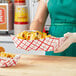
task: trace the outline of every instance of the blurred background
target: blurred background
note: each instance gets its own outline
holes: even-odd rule
[[[25,3],[26,4],[21,3],[17,4],[19,3],[15,2],[20,0],[13,1],[15,0],[0,0],[0,46],[4,47],[6,51],[6,52],[15,53],[27,54],[40,55],[45,55],[45,52],[43,51],[36,51],[30,50],[32,51],[26,51],[21,49],[17,49],[14,44],[10,36],[11,34],[14,35],[16,31],[16,33],[17,33],[23,30],[29,30],[27,27],[30,27],[30,23],[31,23],[36,13],[37,8],[39,3],[39,0],[26,0]],[[16,22],[19,20],[15,19],[17,20],[14,19],[18,16],[14,14],[16,13],[16,7],[19,5],[22,6],[26,5],[26,9],[29,9],[27,10],[28,16],[27,15],[28,19],[29,20],[25,19],[28,20],[24,23],[26,24],[18,24],[21,22]],[[48,16],[44,29],[46,31],[43,31],[48,33],[49,28],[51,23],[50,24],[51,20],[50,22],[50,17]],[[22,28],[24,28],[25,26],[25,29]]]

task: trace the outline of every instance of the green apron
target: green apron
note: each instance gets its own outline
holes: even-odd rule
[[[49,0],[47,5],[51,20],[51,26],[49,30],[49,34],[50,34],[56,37],[63,37],[65,33],[70,32],[76,32],[76,0]],[[73,43],[70,47],[63,52],[59,53],[55,53],[52,51],[44,53],[47,55],[56,56],[76,56],[76,43]]]

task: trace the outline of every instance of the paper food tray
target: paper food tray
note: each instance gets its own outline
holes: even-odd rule
[[[19,39],[13,35],[11,35],[12,40],[13,40],[16,47],[20,49],[23,49],[28,51],[32,50],[39,51],[37,50],[42,51],[53,51],[58,48],[62,43],[63,45],[63,43],[65,40],[65,38],[61,37],[63,38],[57,38],[51,37],[43,39],[35,40],[27,40]]]
[[[1,68],[6,67],[15,66],[17,64],[18,60],[20,57],[20,55],[17,55],[13,58],[0,57],[0,66]]]

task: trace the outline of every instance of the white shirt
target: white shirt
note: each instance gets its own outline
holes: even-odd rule
[[[48,3],[49,0],[45,0],[43,1]]]

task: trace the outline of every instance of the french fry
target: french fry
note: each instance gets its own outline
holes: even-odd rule
[[[0,52],[0,56],[3,57],[12,58],[16,56],[13,54],[2,52]]]
[[[5,52],[5,49],[2,47],[0,47],[0,52]]]

